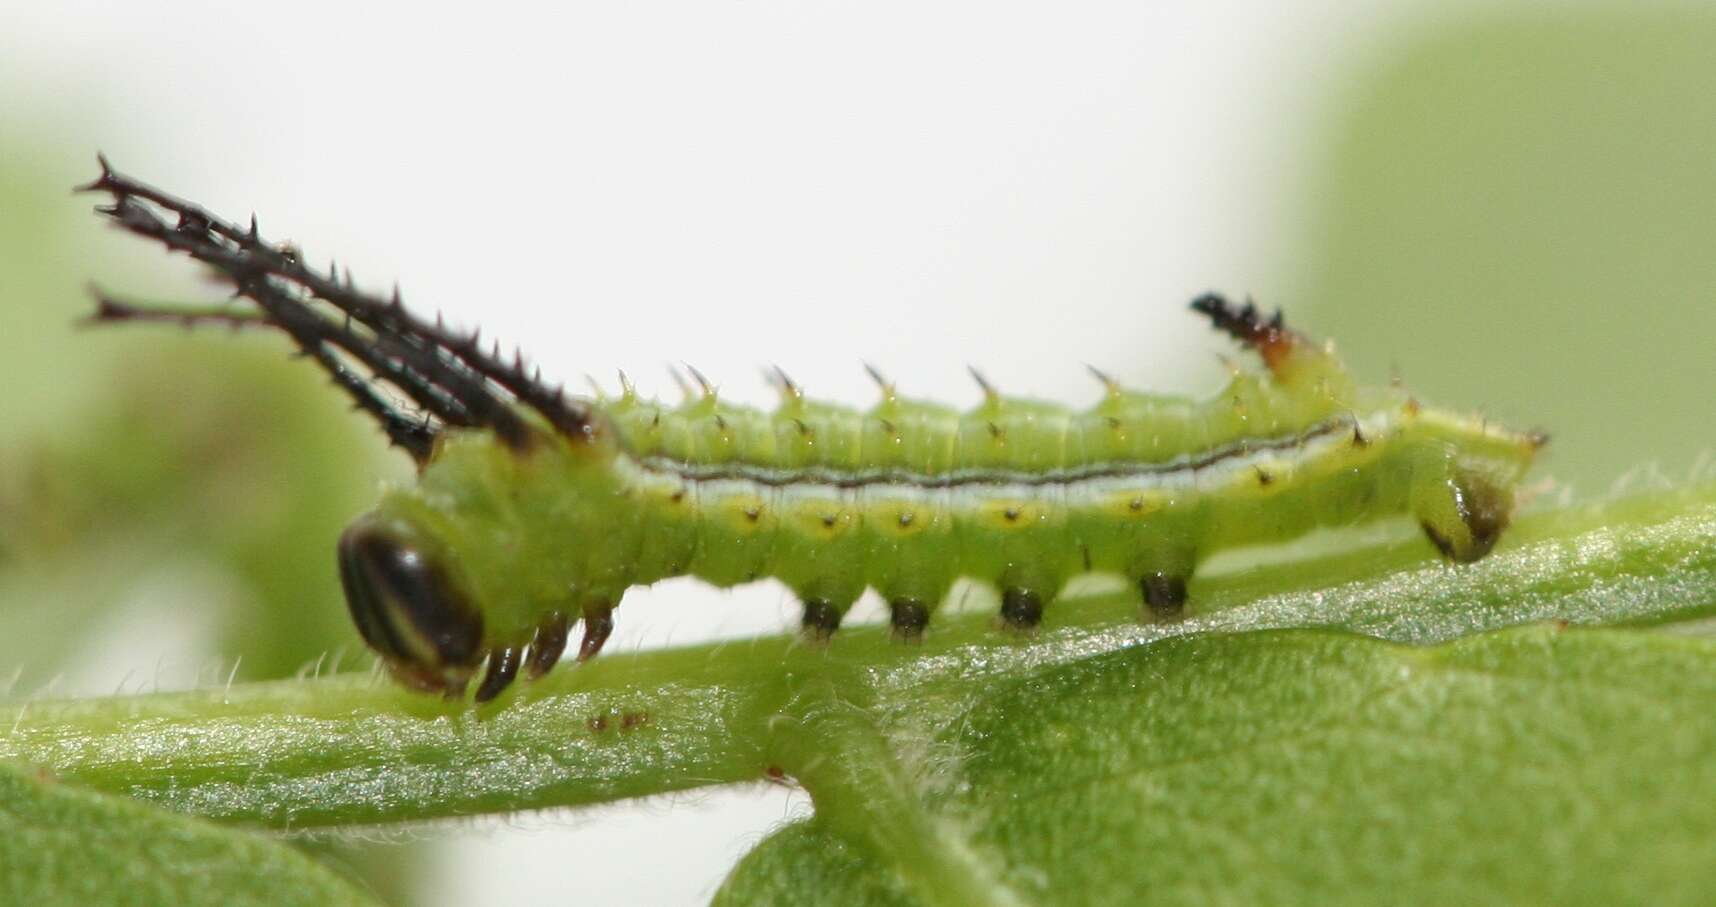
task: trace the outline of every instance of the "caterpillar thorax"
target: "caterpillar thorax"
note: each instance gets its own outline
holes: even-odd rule
[[[1178,615],[1197,565],[1216,551],[1388,515],[1410,514],[1445,557],[1466,562],[1487,554],[1508,521],[1515,488],[1544,440],[1421,406],[1401,389],[1357,387],[1332,352],[1256,311],[1208,294],[1192,307],[1264,360],[1262,372],[1237,372],[1220,394],[1201,400],[1131,391],[1104,377],[1102,398],[1083,409],[999,395],[986,385],[984,402],[966,411],[900,396],[883,380],[881,400],[866,411],[811,400],[782,375],[782,403],[771,411],[727,404],[706,386],[675,406],[639,398],[628,385],[614,398],[566,397],[478,344],[412,317],[399,300],[374,298],[301,266],[297,255],[107,169],[93,187],[115,196],[110,212],[123,227],[179,249],[227,274],[257,311],[145,309],[103,297],[98,320],[162,319],[276,327],[319,363],[421,466],[415,483],[391,491],[340,539],[340,570],[359,632],[401,677],[420,686],[456,695],[488,663],[477,699],[496,696],[525,664],[533,676],[553,667],[576,620],[585,623],[579,658],[596,655],[611,630],[613,611],[628,588],[687,573],[722,586],[775,577],[803,600],[806,634],[827,641],[857,597],[870,588],[887,601],[897,636],[915,638],[958,578],[991,582],[1001,593],[1006,624],[1034,627],[1071,577],[1092,571],[1126,576],[1156,620]],[[395,409],[354,366],[406,393],[426,415],[421,420]],[[157,209],[179,216],[170,228]]]

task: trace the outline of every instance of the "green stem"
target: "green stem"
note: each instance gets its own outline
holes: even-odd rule
[[[920,903],[950,907],[975,904],[1000,904],[1013,900],[978,860],[959,844],[963,835],[941,831],[926,810],[912,772],[899,761],[897,742],[883,733],[871,711],[845,698],[834,683],[821,682],[795,696],[790,711],[776,721],[771,752],[810,794],[817,814],[829,830],[854,845],[866,850],[877,865],[895,867],[901,882]]]
[[[787,636],[604,657],[584,666],[567,666],[483,709],[404,691],[382,678],[348,675],[168,694],[20,703],[0,707],[0,758],[28,763],[71,782],[210,817],[281,829],[379,823],[593,803],[765,777],[772,765],[799,776],[819,805],[844,801],[909,822],[915,809],[898,800],[911,792],[885,754],[926,750],[965,710],[991,678],[1195,631],[1240,631],[1283,626],[1331,626],[1412,643],[1434,642],[1493,628],[1547,619],[1594,623],[1657,623],[1716,615],[1716,484],[1528,517],[1515,527],[1504,549],[1475,565],[1454,568],[1432,560],[1422,539],[1400,537],[1270,566],[1203,577],[1194,585],[1195,616],[1177,624],[1139,624],[1131,593],[1089,597],[1057,603],[1044,630],[1026,638],[1006,635],[988,614],[950,615],[918,646],[896,645],[881,628],[854,628],[823,649]],[[815,753],[835,753],[846,766],[815,764]],[[857,708],[860,724],[832,720]]]

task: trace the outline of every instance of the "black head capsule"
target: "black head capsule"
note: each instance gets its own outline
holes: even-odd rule
[[[343,533],[338,546],[340,574],[350,612],[364,641],[385,659],[391,669],[412,685],[451,695],[460,694],[483,658],[483,619],[430,544],[424,544],[407,524],[371,516],[360,519]]]

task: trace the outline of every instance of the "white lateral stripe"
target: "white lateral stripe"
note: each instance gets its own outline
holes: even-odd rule
[[[1320,433],[1295,446],[1265,448],[1220,459],[1209,467],[1183,467],[1130,474],[1089,476],[1057,482],[990,482],[936,486],[899,482],[854,483],[852,479],[864,473],[844,473],[844,484],[814,481],[766,482],[740,477],[697,478],[661,461],[640,462],[623,454],[614,461],[627,484],[665,491],[688,487],[704,507],[728,497],[752,497],[780,505],[823,502],[842,508],[863,508],[867,503],[884,501],[962,510],[1000,501],[1045,502],[1076,507],[1136,491],[1217,491],[1237,481],[1254,482],[1259,470],[1271,473],[1289,472],[1350,444],[1353,437],[1345,431]],[[1371,443],[1385,443],[1394,422],[1387,411],[1351,422]]]

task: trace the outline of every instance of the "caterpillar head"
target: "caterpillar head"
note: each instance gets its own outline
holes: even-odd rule
[[[339,570],[349,611],[364,641],[382,657],[392,672],[413,687],[455,695],[461,693],[485,656],[483,618],[442,547],[408,522],[372,514],[358,520],[343,533],[338,544]]]
[[[494,699],[518,677],[537,678],[552,668],[564,649],[570,617],[583,617],[589,646],[592,561],[611,567],[618,560],[602,548],[613,534],[615,495],[604,455],[590,445],[556,445],[546,439],[525,457],[481,432],[446,436],[414,485],[389,490],[372,512],[358,518],[343,534],[338,545],[339,567],[349,611],[364,641],[403,683],[458,698],[481,671],[474,698],[480,703]]]

